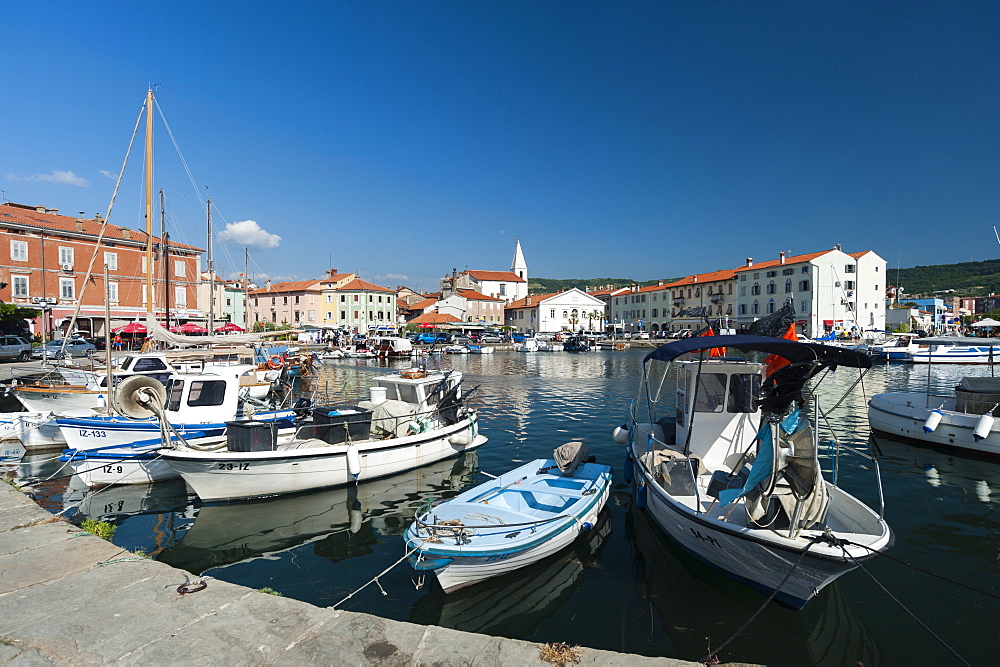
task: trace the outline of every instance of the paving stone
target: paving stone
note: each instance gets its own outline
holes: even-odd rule
[[[71,539],[82,531],[79,528],[65,521],[60,520],[52,523],[43,523],[11,530],[0,533],[0,557],[16,553],[25,550],[50,547],[59,542]]]

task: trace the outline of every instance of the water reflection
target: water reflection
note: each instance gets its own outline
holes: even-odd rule
[[[626,518],[626,536],[635,544],[633,570],[640,597],[657,611],[659,633],[648,648],[662,650],[669,646],[669,655],[699,662],[708,652],[708,646],[720,646],[759,608],[764,598],[743,587],[734,587],[729,578],[684,553],[657,528],[645,514],[633,509]],[[723,661],[732,660],[762,664],[811,665],[882,664],[881,654],[872,635],[854,615],[835,582],[826,588],[800,613],[777,605],[768,605],[748,630],[735,638],[720,656]],[[780,646],[782,651],[775,653],[774,646]]]
[[[414,603],[410,617],[411,622],[487,634],[525,637],[532,635],[541,622],[551,617],[579,586],[585,570],[595,566],[598,553],[612,531],[608,511],[601,514],[595,529],[585,534],[564,550],[533,565],[472,587],[447,595],[432,581],[427,581],[428,593]]]
[[[421,504],[431,497],[457,491],[470,483],[476,464],[476,453],[470,452],[455,460],[441,461],[417,470],[356,485],[312,493],[261,500],[203,506],[198,510],[194,523],[187,528],[177,542],[159,553],[159,560],[197,574],[234,563],[249,561],[312,542],[315,554],[335,563],[349,558],[373,554],[371,547],[377,542],[375,531],[383,535],[401,534]]]

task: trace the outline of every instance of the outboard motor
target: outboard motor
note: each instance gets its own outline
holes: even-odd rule
[[[302,419],[309,415],[312,402],[308,397],[299,397],[295,402],[291,408],[295,413],[297,419]]]

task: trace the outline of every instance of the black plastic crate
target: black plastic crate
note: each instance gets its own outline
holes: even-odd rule
[[[276,445],[277,437],[277,424],[273,422],[249,421],[231,421],[226,423],[227,445],[229,451],[240,452],[274,451]]]
[[[330,444],[339,444],[351,441],[369,440],[371,432],[372,412],[369,408],[347,405],[317,407],[313,409],[313,436]]]

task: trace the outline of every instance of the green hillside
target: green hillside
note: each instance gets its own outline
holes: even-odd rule
[[[922,266],[900,269],[890,267],[888,271],[888,284],[902,286],[905,294],[914,295],[954,290],[956,295],[980,295],[1000,292],[1000,259],[975,262],[967,262],[956,264]]]
[[[586,290],[589,286],[591,290],[609,285],[616,287],[622,287],[633,284],[637,284],[641,286],[657,285],[658,280],[638,281],[627,278],[605,278],[565,279],[530,278],[528,288],[530,294],[544,294],[557,292],[572,288]],[[673,282],[678,278],[663,278],[663,282]]]

